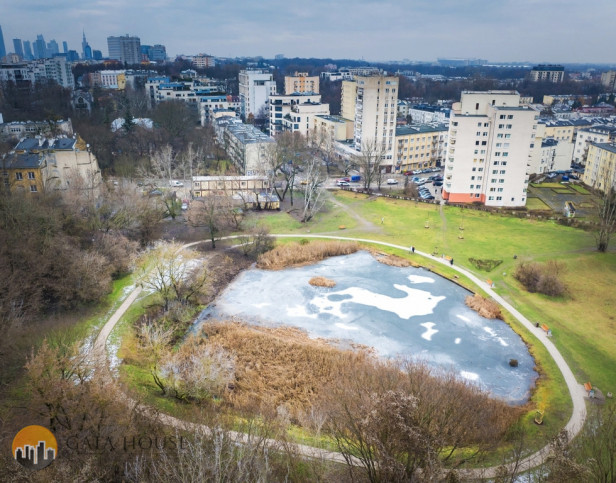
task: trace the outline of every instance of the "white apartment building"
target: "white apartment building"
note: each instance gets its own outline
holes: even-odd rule
[[[277,135],[285,130],[283,119],[290,118],[293,107],[301,104],[326,106],[328,112],[324,112],[324,108],[321,108],[317,114],[329,114],[329,105],[325,105],[321,104],[321,96],[318,94],[302,94],[297,93],[289,95],[270,95],[268,100],[269,128],[270,135]]]
[[[126,82],[126,76],[124,70],[102,70],[100,72],[101,86],[106,88],[113,89],[124,89]]]
[[[300,133],[302,136],[307,137],[311,131],[313,124],[313,119],[318,115],[330,115],[329,104],[316,103],[306,102],[307,103],[296,104],[291,107],[291,112],[283,117],[282,124],[283,131]]]
[[[535,147],[532,152],[532,155],[529,161],[528,174],[539,174],[548,173],[554,171],[564,171],[570,169],[572,153],[573,153],[573,144],[567,141],[562,141],[552,138],[536,138],[535,143]]]
[[[354,79],[357,86],[354,115],[354,142],[355,150],[359,152],[369,146],[383,148],[383,159],[386,164],[393,159],[393,155],[396,124],[398,92],[398,77],[392,76],[373,75],[375,76],[358,76]]]
[[[615,91],[616,81],[616,71],[612,70],[611,70],[601,74],[601,84],[605,87],[611,92]]]
[[[578,130],[573,153],[573,162],[580,164],[586,164],[587,155],[590,143],[608,143],[613,142],[616,138],[616,127],[610,126],[593,126],[587,128]]]
[[[192,57],[192,63],[195,67],[200,68],[210,68],[215,66],[215,57],[204,54],[199,54]]]
[[[544,81],[542,82],[562,83],[564,80],[564,67],[560,65],[539,65],[532,68],[529,75],[530,80],[535,82]]]
[[[240,115],[245,119],[252,114],[255,118],[260,112],[260,111],[267,108],[269,96],[277,93],[275,81],[273,79],[273,74],[264,70],[244,70],[239,72],[239,94],[241,106],[240,111]]]
[[[526,202],[528,180],[527,169],[534,145],[539,113],[533,107],[520,105],[520,94],[516,91],[487,91],[483,92],[463,91],[460,102],[454,104],[452,108],[449,129],[449,145],[445,164],[443,198],[454,203],[481,203],[487,206],[502,207],[512,207],[525,206]]]

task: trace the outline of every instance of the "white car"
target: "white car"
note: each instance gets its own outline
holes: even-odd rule
[[[387,184],[390,185],[398,184],[398,181],[395,179],[387,179]]]
[[[169,182],[169,186],[172,187],[182,187],[184,186],[183,182],[176,180],[170,180]]]

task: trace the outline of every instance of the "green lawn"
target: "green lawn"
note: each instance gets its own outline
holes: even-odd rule
[[[587,189],[580,185],[574,184],[572,184],[568,187],[574,190],[580,194],[586,195],[590,195],[591,194]]]
[[[573,194],[573,191],[565,187],[562,187],[562,186],[558,188],[552,188],[552,190],[554,193],[561,194]]]
[[[531,197],[527,198],[526,206],[529,211],[539,211],[550,210],[551,212],[551,208],[544,201],[539,198],[538,198]]]
[[[562,188],[564,185],[554,182],[547,182],[545,183],[530,183],[530,186],[534,188]]]

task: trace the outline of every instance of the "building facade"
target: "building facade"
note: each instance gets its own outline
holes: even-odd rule
[[[602,144],[614,142],[616,139],[616,126],[593,126],[584,129],[580,129],[577,133],[573,155],[573,162],[584,165],[586,164],[589,147],[591,143],[598,143]]]
[[[238,123],[229,123],[222,132],[223,142],[226,152],[231,161],[242,175],[249,176],[258,176],[265,175],[265,163],[267,155],[267,151],[274,140],[253,126],[248,124]]]
[[[445,164],[443,194],[444,199],[457,203],[481,203],[487,206],[502,207],[514,207],[525,206],[526,202],[528,181],[527,169],[534,145],[539,113],[530,106],[520,106],[520,94],[515,91],[489,91],[483,92],[463,91],[460,102],[454,104],[451,113],[447,154]]]
[[[268,71],[262,70],[244,70],[239,73],[238,80],[239,80],[240,114],[244,120],[250,116],[257,117],[263,113],[267,117],[267,108],[269,96],[277,94],[276,84],[273,78],[273,74]]]
[[[372,75],[374,76],[356,76],[355,81],[357,85],[357,90],[355,102],[354,123],[354,140],[355,150],[360,152],[369,146],[383,151],[382,158],[386,165],[393,159],[398,93],[398,78],[393,76]]]
[[[270,95],[268,101],[269,127],[270,135],[274,136],[286,130],[284,122],[285,118],[290,119],[294,107],[301,104],[316,105],[321,105],[321,96],[317,94],[305,94],[295,93],[290,95]],[[316,114],[329,114],[329,106],[327,105],[327,113],[322,109]],[[306,135],[306,130],[302,130],[302,134]]]
[[[295,72],[294,76],[285,76],[285,95],[290,95],[295,93],[310,94],[319,94],[319,76],[308,76],[308,73],[304,72],[303,73]]]
[[[614,92],[612,91],[616,90],[615,86],[616,82],[616,71],[612,70],[609,71],[601,74],[601,84],[605,87],[606,87],[609,92]]]
[[[395,141],[394,162],[391,166],[391,172],[402,172],[411,170],[440,167],[444,161],[447,146],[448,130],[448,125],[444,124],[435,124],[431,125],[424,124],[420,125],[405,126],[397,128],[395,134]]]
[[[562,83],[564,80],[564,67],[560,65],[540,65],[533,67],[529,75],[530,80],[534,82],[543,82]]]
[[[592,142],[589,146],[585,171],[582,179],[584,183],[594,188],[604,192],[608,189],[612,188],[616,188],[616,144],[612,143],[596,143]]]
[[[141,60],[141,47],[140,38],[135,36],[129,36],[128,34],[124,36],[111,36],[107,37],[107,41],[110,59],[114,59],[130,65],[136,64],[140,64]]]

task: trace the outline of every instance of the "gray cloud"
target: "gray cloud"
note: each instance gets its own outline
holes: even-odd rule
[[[262,55],[268,57],[278,53],[293,56],[365,58],[369,60],[410,59],[431,60],[437,57],[480,57],[495,61],[616,62],[616,54],[611,47],[616,39],[612,20],[616,13],[616,3],[612,0],[596,0],[587,3],[571,0],[317,0],[299,2],[291,0],[229,0],[222,2],[207,0],[151,0],[147,2],[119,0],[22,0],[4,5],[1,20],[6,44],[10,47],[14,37],[32,40],[41,32],[46,39],[67,40],[71,48],[80,51],[81,30],[85,29],[91,47],[107,53],[106,36],[128,34],[139,36],[143,44],[164,43],[169,54],[205,52],[220,56]]]

